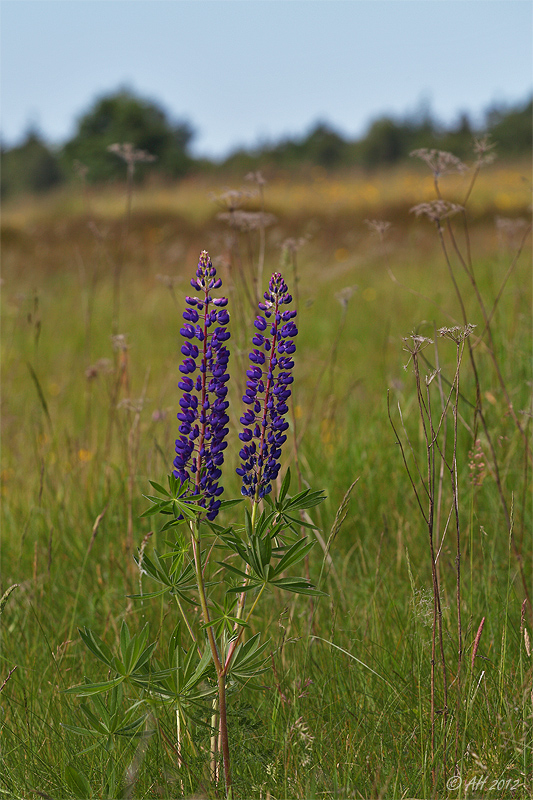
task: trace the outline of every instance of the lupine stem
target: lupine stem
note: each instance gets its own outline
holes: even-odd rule
[[[217,673],[219,728],[222,749],[226,794],[230,797],[232,784],[227,721],[226,696],[226,669],[221,660],[209,614],[201,561],[201,546],[200,523],[197,519],[191,530],[191,537],[197,583],[202,614],[206,628],[214,665]]]

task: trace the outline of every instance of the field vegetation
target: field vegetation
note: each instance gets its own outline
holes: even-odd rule
[[[318,165],[297,177],[278,172],[271,183],[256,171],[228,187],[223,177],[188,177],[176,186],[119,184],[103,189],[79,181],[37,198],[19,195],[5,204],[2,222],[2,465],[0,795],[9,798],[161,798],[225,796],[222,778],[214,781],[210,758],[209,704],[199,703],[178,746],[173,708],[150,710],[140,727],[127,736],[128,708],[143,697],[127,689],[82,699],[66,689],[110,677],[81,641],[79,629],[91,628],[116,652],[123,622],[136,631],[149,624],[149,641],[164,649],[177,620],[175,606],[163,598],[140,602],[128,596],[158,588],[135,566],[133,555],[166,547],[155,517],[143,517],[152,479],[164,485],[172,466],[177,426],[181,315],[200,251],[208,249],[230,299],[232,339],[229,442],[222,478],[226,497],[240,496],[238,437],[255,294],[263,291],[272,272],[281,270],[298,307],[298,334],[288,436],[280,478],[291,467],[292,489],[322,489],[328,498],[305,517],[317,526],[305,574],[326,596],[314,598],[272,591],[251,627],[267,644],[268,672],[244,686],[229,685],[228,714],[235,798],[527,798],[533,792],[532,708],[531,305],[530,163],[482,164],[490,152],[481,150],[460,174],[426,155],[394,168],[332,176]],[[241,520],[239,508],[224,512],[227,524]]]

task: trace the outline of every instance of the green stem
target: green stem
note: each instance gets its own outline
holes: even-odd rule
[[[206,627],[208,638],[212,653],[213,661],[218,675],[222,667],[220,658],[213,631],[208,607],[201,561],[201,547],[200,524],[198,519],[194,524],[194,530],[191,526],[191,536],[196,578],[203,620]]]
[[[197,584],[202,613],[214,664],[217,672],[220,738],[223,760],[226,795],[231,797],[232,785],[227,721],[226,698],[226,671],[220,657],[217,646],[210,618],[201,563],[201,546],[200,523],[197,518],[193,528],[191,524],[191,537]]]

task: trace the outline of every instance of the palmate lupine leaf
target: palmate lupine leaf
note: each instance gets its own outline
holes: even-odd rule
[[[274,556],[280,559],[276,565],[270,563],[273,556],[272,545],[270,537],[262,538],[254,534],[250,545],[239,543],[236,549],[251,569],[248,573],[227,562],[218,562],[230,572],[245,582],[241,585],[228,588],[226,593],[234,593],[247,592],[262,586],[273,586],[296,593],[317,596],[324,596],[323,592],[315,588],[306,578],[296,577],[281,577],[283,572],[303,560],[313,547],[315,542],[308,542],[306,538],[299,539],[288,548],[278,548],[278,552]]]
[[[304,527],[308,529],[316,529],[317,526],[303,519],[299,516],[292,516],[295,512],[308,509],[316,506],[327,498],[322,491],[313,491],[309,489],[304,490],[291,497],[287,497],[287,493],[290,485],[290,470],[288,470],[284,480],[277,501],[270,496],[266,496],[266,501],[279,517],[284,526],[290,527],[295,532],[298,527]]]
[[[260,645],[260,635],[258,632],[245,643],[238,646],[229,671],[229,677],[243,684],[245,683],[249,688],[262,689],[263,687],[250,683],[250,679],[269,670],[269,658],[265,653],[270,646],[270,640]]]
[[[107,681],[90,684],[84,684],[67,689],[66,693],[74,693],[80,696],[87,696],[104,692],[131,678],[134,673],[144,667],[150,659],[157,645],[157,641],[146,646],[148,635],[148,624],[138,633],[131,636],[127,625],[124,621],[120,633],[120,648],[122,659],[113,655],[109,647],[95,634],[88,628],[79,631],[82,639],[91,652],[114,672],[119,674]]]
[[[187,480],[182,482],[173,475],[168,476],[169,492],[159,483],[150,480],[150,485],[164,496],[143,495],[153,505],[144,511],[140,516],[145,517],[160,513],[173,518],[163,526],[162,531],[178,525],[185,519],[194,520],[204,509],[201,505],[203,494],[197,491],[194,495],[199,502],[194,502],[190,499],[192,490]]]
[[[209,647],[205,648],[199,659],[196,647],[192,647],[187,651],[181,646],[181,627],[179,623],[170,638],[165,658],[160,662],[153,658],[151,671],[145,670],[144,674],[135,673],[132,677],[132,682],[141,687],[155,700],[165,703],[178,703],[182,706],[188,703],[197,703],[205,698],[212,697],[215,692],[214,684],[210,685],[204,683],[209,675],[213,672],[212,655]]]
[[[183,562],[184,554],[180,552],[173,552],[161,557],[155,550],[151,558],[143,554],[143,559],[135,558],[136,563],[145,574],[157,582],[163,585],[163,589],[149,593],[130,595],[130,599],[146,599],[160,596],[168,592],[173,595],[177,595],[187,603],[193,604],[197,601],[189,594],[196,589],[195,574],[192,563],[187,564],[176,577],[175,573]],[[168,559],[172,559],[170,565],[165,564]]]
[[[67,729],[75,733],[109,737],[115,735],[130,737],[136,735],[145,722],[148,716],[148,711],[143,712],[139,716],[139,712],[145,704],[144,700],[137,701],[127,709],[123,710],[123,692],[121,684],[113,688],[109,693],[107,706],[100,695],[91,696],[91,701],[95,708],[95,712],[84,703],[80,703],[79,707],[89,723],[91,727],[87,728],[76,726],[62,725]]]
[[[215,630],[215,634],[219,639],[226,630],[232,636],[235,630],[235,626],[239,626],[249,628],[249,624],[232,613],[236,603],[236,599],[225,593],[222,605],[211,599],[211,615],[210,622],[200,625],[204,630],[212,626]],[[245,572],[238,577],[247,577]]]
[[[157,645],[157,641],[146,647],[149,633],[148,622],[137,635],[130,636],[128,624],[124,621],[122,624],[120,634],[120,647],[122,658],[121,664],[116,658],[116,669],[120,672],[122,668],[125,674],[129,675],[139,669],[148,662],[152,653]]]
[[[78,629],[81,637],[83,641],[90,651],[109,668],[114,670],[114,657],[111,650],[99,636],[85,626],[83,629]]]
[[[314,542],[307,542],[306,538],[300,539],[289,548],[281,558],[275,569],[275,575],[276,577],[290,567],[304,559],[314,546]]]

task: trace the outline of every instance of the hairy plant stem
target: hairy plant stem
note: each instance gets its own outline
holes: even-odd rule
[[[190,527],[196,578],[202,614],[214,665],[217,674],[218,698],[219,738],[222,750],[226,793],[230,797],[232,784],[228,733],[227,724],[226,693],[226,672],[217,645],[210,617],[205,588],[205,584],[201,561],[201,542],[200,523],[197,519]]]

